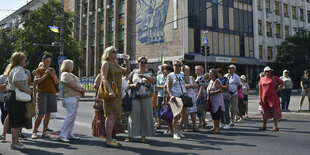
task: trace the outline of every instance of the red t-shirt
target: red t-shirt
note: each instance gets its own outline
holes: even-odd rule
[[[259,83],[259,85],[262,89],[262,106],[265,107],[279,107],[280,105],[280,101],[278,96],[277,95],[276,90],[276,86],[278,86],[281,82],[282,81],[279,77],[275,76],[271,75],[273,76],[267,77],[262,77]],[[273,77],[275,78],[272,78]]]

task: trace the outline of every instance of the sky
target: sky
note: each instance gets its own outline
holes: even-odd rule
[[[15,11],[6,11],[9,10],[17,10],[32,0],[0,0],[0,21]]]

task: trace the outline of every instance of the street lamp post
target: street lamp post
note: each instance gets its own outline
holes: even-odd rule
[[[205,62],[205,73],[207,73],[208,72],[207,67],[207,53],[205,53],[205,60],[204,64]],[[208,30],[204,31],[203,33],[205,36],[206,39],[207,37]],[[207,51],[206,47],[207,49],[207,44],[204,45],[205,50],[204,51],[206,52]]]
[[[61,0],[61,18],[60,33],[60,57],[64,55],[64,0]],[[59,62],[59,82],[58,86],[59,90],[58,94],[58,98],[62,98],[63,96],[63,87],[61,83],[61,72],[60,67],[61,69],[61,65]]]

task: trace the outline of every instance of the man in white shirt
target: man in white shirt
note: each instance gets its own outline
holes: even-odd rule
[[[231,121],[230,126],[234,126],[234,122],[235,118],[238,114],[239,110],[238,109],[238,89],[240,89],[242,85],[241,82],[240,77],[235,73],[236,69],[236,66],[232,64],[228,68],[228,74],[224,75],[229,79],[229,91],[231,94],[230,105],[231,117]]]

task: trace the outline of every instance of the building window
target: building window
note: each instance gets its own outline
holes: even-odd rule
[[[263,46],[261,45],[259,45],[259,59],[263,59]]]
[[[114,6],[112,5],[114,5],[114,0],[110,0],[110,5]]]
[[[262,21],[260,20],[258,20],[258,34],[260,35],[264,34],[262,32]]]
[[[267,55],[268,53],[267,59],[269,60],[273,60],[273,54],[272,47],[268,46],[267,49]]]
[[[124,14],[120,14],[122,15],[119,15],[119,23],[120,27],[123,27],[124,25]]]
[[[275,11],[277,15],[280,15],[280,3],[276,1],[275,2]]]
[[[304,10],[302,9],[300,9],[300,20],[303,21],[304,21]]]
[[[92,6],[91,11],[94,13],[96,10],[96,0],[92,0]]]
[[[276,35],[279,39],[281,36],[281,28],[280,24],[276,24]]]
[[[95,36],[95,31],[96,29],[95,24],[91,24],[91,36]]]
[[[292,15],[293,19],[297,19],[296,11],[296,7],[292,6]]]
[[[102,8],[103,10],[104,6],[105,0],[100,0],[100,8]]]
[[[80,31],[79,27],[76,31],[76,40],[79,41],[80,41]]]
[[[91,61],[92,59],[91,64],[91,71],[90,76],[94,76],[94,70],[95,66],[94,61],[95,63],[94,59],[95,61],[95,47],[91,47]]]
[[[109,24],[108,22],[109,30],[108,28],[109,33],[113,33],[114,31],[114,18],[109,18]]]
[[[87,26],[84,26],[83,29],[83,40],[86,40],[87,38],[87,32],[88,34],[87,30]]]
[[[84,14],[87,14],[88,8],[88,3],[85,3],[84,5],[84,9],[83,10]]]
[[[257,0],[257,8],[258,10],[262,10],[261,5],[261,0]]]
[[[271,12],[270,9],[270,0],[266,0],[265,3],[266,7],[265,5],[266,9],[266,12]]]
[[[284,16],[287,17],[288,17],[288,4],[283,4]]]
[[[310,11],[308,11],[307,14],[308,19],[308,23],[310,23]]]
[[[297,31],[297,30],[296,26],[294,29],[293,27],[293,34],[291,35],[296,35]]]
[[[285,35],[286,37],[289,36],[289,26],[285,26]]]
[[[281,49],[280,46],[277,46],[277,53],[276,54],[280,53]]]
[[[267,35],[268,37],[272,37],[272,32],[271,23],[269,22],[266,23],[267,31]]]

